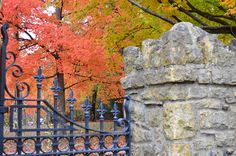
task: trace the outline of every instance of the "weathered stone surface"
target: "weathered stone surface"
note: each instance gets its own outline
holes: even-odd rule
[[[151,67],[151,63],[150,59],[151,60],[154,55],[155,57],[154,52],[156,52],[161,46],[161,41],[159,40],[153,40],[149,39],[142,42],[142,48],[143,62],[143,66],[146,68]],[[158,62],[158,58],[157,60],[154,61]]]
[[[222,109],[222,107],[224,103],[224,101],[218,99],[210,98],[205,98],[207,99],[203,99],[191,102],[194,104],[192,105],[194,105],[200,109],[205,109],[203,108],[208,109],[206,108],[213,109],[218,109],[218,110]]]
[[[228,124],[229,128],[236,128],[236,113],[234,112],[228,112],[228,118],[229,126]]]
[[[132,139],[134,143],[137,143],[151,141],[152,139],[152,138],[150,130],[146,129],[145,130],[142,126],[138,125],[133,125],[132,128],[132,137],[133,135]]]
[[[170,146],[169,144],[168,151],[168,156],[191,156],[191,152],[190,145],[188,144],[171,144]]]
[[[150,144],[146,145],[143,147],[143,150],[144,156],[154,156],[155,155],[156,156],[160,155],[160,148],[158,146]],[[141,156],[139,155],[138,155],[136,156]]]
[[[201,69],[199,69],[198,72],[198,79],[197,77],[198,83],[206,83],[204,84],[208,83],[211,83],[212,81],[212,77],[211,70],[203,68]]]
[[[132,71],[129,75],[122,79],[121,80],[122,86],[124,89],[135,88],[139,88],[144,86],[145,84],[145,78],[143,74],[142,73],[138,74],[137,74],[133,72]]]
[[[153,138],[154,141],[156,145],[158,144],[162,145],[160,144],[164,144],[162,143],[166,141],[164,135],[163,134],[163,130],[162,125],[162,124],[158,126],[160,127],[157,127],[153,128],[152,134]]]
[[[200,127],[203,128],[227,128],[229,123],[228,122],[228,114],[224,111],[207,110],[202,110],[199,112],[200,118]]]
[[[215,134],[215,142],[218,147],[233,146],[235,146],[235,138],[236,136],[235,131],[217,131]]]
[[[143,150],[142,146],[143,148],[143,145],[133,144],[131,144],[132,148],[131,146],[132,154],[132,156],[144,156]]]
[[[193,108],[190,104],[186,103],[170,103],[164,105],[164,131],[167,138],[171,140],[174,140],[192,137],[196,134],[195,133],[196,129],[195,116]]]
[[[131,72],[134,68],[134,64],[135,60],[139,57],[140,53],[140,49],[136,47],[130,47],[132,46],[125,48],[123,52],[124,54],[125,69],[125,73],[127,74]]]
[[[137,121],[144,122],[145,120],[145,111],[144,113],[145,108],[144,104],[141,103],[136,101],[133,101],[131,105],[130,104],[130,108],[132,115],[131,117],[133,121]]]
[[[194,139],[193,145],[194,143],[194,149],[200,151],[198,150],[202,151],[200,150],[205,150],[207,151],[212,149],[215,145],[215,139],[214,135],[208,135],[210,136],[204,135],[203,135],[199,137],[195,140]]]
[[[144,109],[145,113],[145,121],[148,125],[148,126],[152,127],[156,127],[160,125],[161,121],[163,120],[162,115],[162,111],[161,107],[157,106],[146,106],[145,111]]]
[[[168,84],[160,86],[154,87],[150,87],[144,90],[142,94],[143,100],[156,101],[163,101],[182,100],[192,99],[201,98],[220,96],[224,96],[223,92],[224,93],[227,91],[226,88],[220,88],[218,87],[212,88],[209,86],[200,85],[194,84],[190,84],[186,83],[188,84]]]
[[[211,150],[216,155],[222,155],[223,149],[226,149],[228,154],[236,155],[235,143],[236,137],[236,40],[234,39],[229,46],[225,46],[217,39],[217,35],[210,34],[195,26],[190,23],[179,23],[175,25],[158,40],[153,40],[149,39],[142,42],[142,50],[136,47],[129,47],[124,50],[125,70],[126,76],[122,80],[122,85],[128,95],[132,96],[131,107],[131,114],[133,122],[132,129],[134,150],[133,155],[142,156],[186,156],[190,155],[197,156],[209,156]]]
[[[225,99],[226,103],[231,104],[236,104],[236,96],[232,96],[234,97],[226,97]]]

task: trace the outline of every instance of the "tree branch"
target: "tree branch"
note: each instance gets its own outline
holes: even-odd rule
[[[89,80],[90,79],[84,79],[84,80],[77,82],[74,83],[70,85],[65,87],[64,90],[68,89],[78,84]]]
[[[173,17],[178,23],[181,22],[183,21],[177,17],[178,16],[172,15],[172,19]]]
[[[29,44],[27,45],[21,46],[19,50],[21,51],[26,49],[37,45],[39,43],[31,43],[33,44]]]
[[[217,34],[232,34],[235,38],[236,36],[236,26],[222,25],[224,26],[205,26],[199,27],[206,31],[210,33]]]
[[[204,23],[203,24],[201,20],[198,22],[202,23],[202,26],[199,27],[206,31],[210,33],[217,34],[230,34],[234,36],[235,38],[236,36],[236,26],[225,25],[217,26],[209,26]],[[128,0],[130,3],[138,7],[144,11],[145,12],[153,16],[161,19],[167,22],[173,24],[171,23],[175,24],[176,23],[171,20],[171,22],[167,21],[166,18],[166,16],[164,19],[160,17],[160,15],[148,9],[136,2],[132,0]],[[190,12],[181,7],[181,10],[178,10],[184,12],[186,11],[191,14]],[[174,16],[173,16],[177,21],[181,21],[181,19],[177,18]],[[174,4],[174,1],[173,0],[169,0],[170,3]],[[195,18],[195,16],[191,16],[194,18]],[[180,7],[179,5],[178,7]]]
[[[177,23],[176,22],[164,16],[158,14],[146,8],[140,4],[132,0],[127,0],[133,5],[134,5],[142,10],[147,13],[151,15],[159,18],[173,25]]]
[[[49,76],[45,76],[45,79],[55,78],[54,77],[58,74],[56,73],[52,74],[54,75]]]
[[[223,25],[230,25],[225,21],[220,19],[215,17],[215,16],[209,13],[205,12],[202,11],[196,8],[187,0],[186,0],[187,4],[192,10],[194,12],[209,20],[216,22]],[[233,19],[229,17],[231,21]]]
[[[207,24],[202,21],[202,20],[195,16],[185,9],[177,4],[174,0],[169,0],[169,3],[173,5],[178,8],[179,11],[182,12],[192,18],[192,19],[196,21],[203,26],[207,26]]]

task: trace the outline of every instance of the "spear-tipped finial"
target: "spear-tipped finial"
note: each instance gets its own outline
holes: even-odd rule
[[[70,102],[70,109],[73,109],[74,108],[74,104],[76,101],[75,97],[74,99],[74,94],[72,89],[70,89],[69,94],[69,99],[68,97],[67,101]]]
[[[120,112],[118,109],[117,103],[115,102],[113,106],[113,108],[111,112],[113,113],[114,118],[117,118],[117,116]]]
[[[83,108],[85,112],[88,112],[92,106],[89,104],[89,100],[87,96],[85,102],[85,103],[86,104],[81,107]]]
[[[102,102],[101,100],[99,107],[99,109],[97,109],[97,112],[100,114],[100,118],[104,118],[104,114],[106,113],[106,110],[103,103]]]
[[[54,95],[58,95],[58,92],[61,91],[61,87],[59,87],[58,82],[58,80],[56,76],[53,83],[54,83],[54,86],[51,87],[51,90],[54,91]]]
[[[44,78],[43,74],[42,73],[42,68],[43,67],[39,66],[38,71],[38,75],[34,77],[38,83],[41,83]]]

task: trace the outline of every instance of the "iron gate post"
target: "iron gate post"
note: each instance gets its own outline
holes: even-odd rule
[[[4,133],[4,112],[5,114],[8,110],[6,109],[9,108],[4,106],[5,98],[4,91],[5,93],[6,77],[6,71],[5,73],[6,65],[6,48],[8,43],[8,39],[7,30],[9,26],[8,24],[4,24],[1,29],[1,33],[3,37],[3,43],[2,43],[0,59],[1,60],[0,73],[0,154],[2,155],[4,148],[3,149]]]

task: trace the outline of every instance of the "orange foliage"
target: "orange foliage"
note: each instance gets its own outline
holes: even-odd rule
[[[109,56],[105,51],[102,42],[99,40],[103,34],[103,29],[105,25],[101,20],[103,17],[107,23],[111,17],[103,15],[99,16],[95,21],[95,14],[88,14],[84,17],[86,20],[90,20],[88,24],[82,20],[75,21],[76,13],[79,9],[83,9],[84,5],[88,4],[88,0],[84,0],[79,2],[76,0],[65,0],[63,6],[63,14],[69,15],[65,17],[65,22],[58,20],[54,13],[51,17],[50,13],[44,13],[48,6],[41,0],[8,0],[3,2],[1,10],[1,23],[10,23],[9,35],[10,39],[8,49],[15,52],[19,59],[16,61],[23,66],[26,75],[24,78],[32,80],[32,76],[36,73],[38,66],[42,66],[44,71],[44,76],[50,76],[57,72],[65,73],[65,87],[72,86],[76,84],[74,88],[79,96],[91,93],[91,88],[97,84],[101,84],[103,89],[99,94],[102,97],[106,98],[119,97],[123,95],[120,85],[119,80],[123,73],[122,68],[122,64],[119,56]],[[44,85],[48,88],[51,84],[52,80],[44,80]]]
[[[227,13],[228,14],[233,14],[231,15],[236,14],[236,1],[234,0],[221,0],[222,5],[226,6],[228,8]]]

